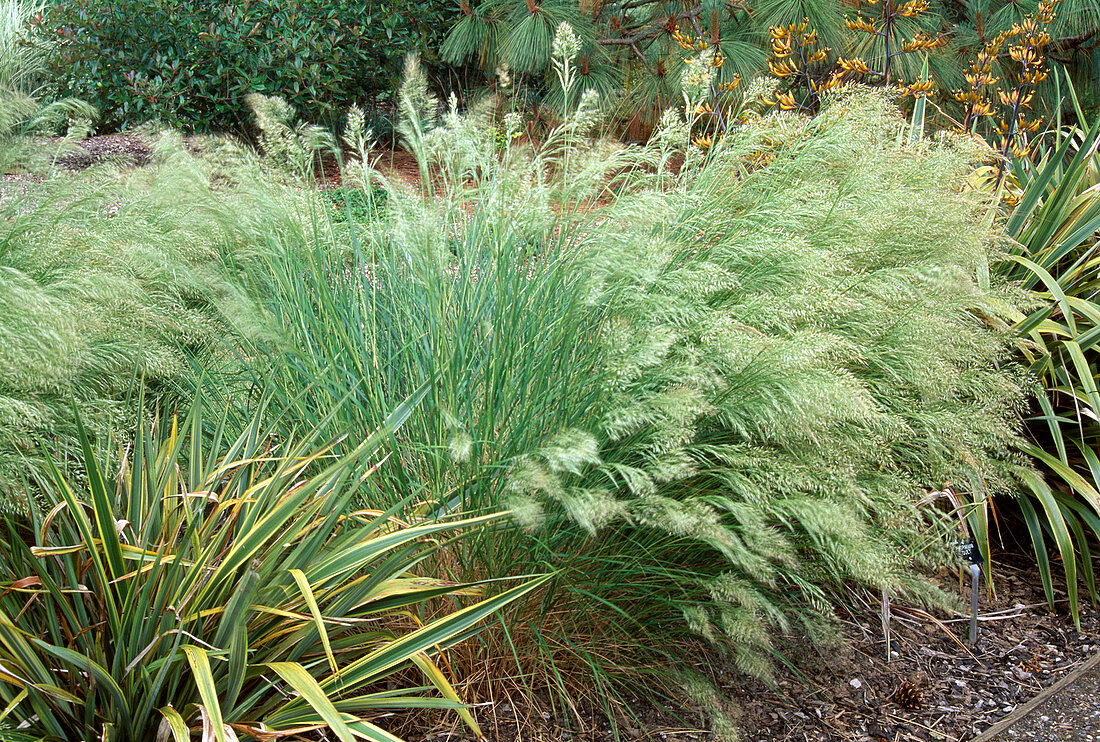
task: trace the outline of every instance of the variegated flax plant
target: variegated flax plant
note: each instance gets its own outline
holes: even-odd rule
[[[104,740],[131,742],[154,740],[224,742],[247,738],[271,740],[320,733],[345,741],[398,742],[380,720],[404,708],[451,708],[481,735],[439,658],[498,609],[537,586],[537,579],[480,599],[478,587],[422,578],[411,570],[456,533],[473,533],[499,522],[500,515],[406,523],[390,512],[355,509],[350,505],[379,462],[375,452],[411,413],[415,398],[397,408],[377,431],[348,443],[339,457],[330,445],[272,437],[257,417],[239,438],[225,436],[224,419],[207,419],[199,402],[178,425],[175,417],[152,429],[142,425],[114,457],[99,457],[82,429],[83,462],[77,479],[55,470],[57,496],[27,521],[4,518],[0,541],[0,739],[25,741]],[[450,595],[464,604],[431,619],[417,616],[425,601]]]

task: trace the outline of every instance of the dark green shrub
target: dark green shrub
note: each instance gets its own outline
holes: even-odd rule
[[[52,56],[52,70],[63,92],[95,104],[103,113],[102,127],[115,128],[156,118],[191,129],[206,131],[240,129],[249,116],[242,97],[251,91],[282,96],[304,116],[329,121],[350,104],[392,90],[398,66],[394,59],[410,50],[429,53],[438,43],[446,12],[442,0],[416,4],[408,0],[382,4],[325,0],[255,0],[248,2],[140,2],[136,0],[60,0],[37,22],[59,41]]]

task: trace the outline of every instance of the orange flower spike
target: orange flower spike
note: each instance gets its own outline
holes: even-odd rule
[[[771,74],[777,77],[782,78],[788,77],[793,71],[788,67],[786,63],[781,61],[777,64],[769,60],[768,64]]]
[[[849,29],[854,30],[859,30],[869,34],[875,33],[875,26],[873,22],[860,16],[854,22],[846,18],[845,21]]]
[[[841,58],[837,60],[837,64],[846,72],[854,72],[862,74],[866,74],[870,71],[868,66],[865,61],[859,58],[854,58],[849,60]]]
[[[741,83],[741,79],[740,75],[735,73],[733,79],[727,82],[720,83],[720,89],[724,92],[731,92],[739,87]]]

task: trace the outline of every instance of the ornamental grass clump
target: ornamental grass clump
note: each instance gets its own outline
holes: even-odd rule
[[[814,121],[783,114],[747,121],[707,152],[688,146],[689,126],[670,111],[648,146],[630,146],[589,138],[600,108],[592,94],[542,144],[511,143],[497,154],[491,104],[464,113],[406,95],[405,139],[433,186],[417,192],[354,164],[345,177],[386,188],[386,218],[350,230],[348,260],[333,266],[322,248],[289,261],[274,244],[265,276],[253,276],[286,339],[272,363],[259,366],[253,379],[300,420],[331,420],[331,430],[360,430],[422,378],[438,379],[401,435],[393,465],[367,498],[374,507],[388,506],[396,495],[433,501],[435,513],[510,506],[526,531],[497,532],[458,544],[439,567],[464,578],[556,570],[539,599],[519,604],[469,659],[517,676],[522,686],[552,685],[562,698],[627,689],[676,694],[699,683],[670,667],[689,668],[701,642],[716,648],[739,670],[768,680],[785,635],[831,641],[835,605],[851,582],[904,599],[944,605],[948,600],[919,570],[944,558],[946,516],[927,506],[927,493],[944,487],[993,493],[1010,491],[1022,464],[1015,454],[1023,375],[1011,362],[1006,314],[1018,299],[1011,287],[989,281],[990,237],[961,185],[977,154],[961,139],[903,145],[903,121],[883,95],[857,89],[836,95]]]
[[[8,183],[0,207],[0,419],[0,510],[25,511],[39,490],[53,486],[42,452],[47,450],[62,468],[79,457],[73,404],[94,438],[134,428],[138,414],[136,388],[143,379],[152,404],[163,393],[167,400],[190,381],[194,359],[212,368],[237,348],[236,336],[254,337],[268,331],[252,298],[241,292],[232,279],[232,264],[248,261],[248,248],[233,239],[233,225],[217,221],[230,208],[257,218],[270,217],[272,230],[283,228],[277,217],[250,200],[244,187],[232,193],[211,191],[212,169],[165,143],[154,168],[125,175],[106,163],[76,176],[56,176],[41,182]],[[223,263],[223,251],[234,255],[229,270]]]

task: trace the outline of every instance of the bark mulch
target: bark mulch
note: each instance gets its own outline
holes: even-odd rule
[[[1056,589],[1056,614],[1049,611],[1035,566],[1024,557],[1003,557],[993,565],[997,596],[983,595],[979,610],[979,639],[973,646],[967,642],[968,622],[964,617],[940,622],[901,606],[892,606],[889,659],[879,606],[868,605],[866,612],[846,618],[845,625],[851,648],[828,657],[805,655],[794,672],[788,673],[776,690],[748,682],[731,686],[728,691],[742,699],[744,738],[781,741],[914,742],[970,740],[1100,650],[1100,615],[1083,595],[1080,633],[1065,610],[1065,591]]]

